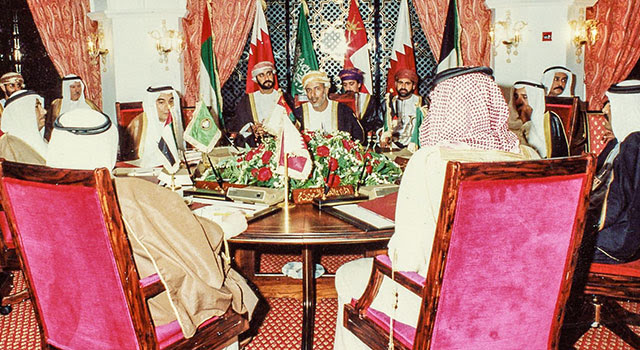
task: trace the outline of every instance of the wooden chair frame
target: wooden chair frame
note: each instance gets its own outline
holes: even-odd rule
[[[6,210],[9,223],[19,255],[20,264],[30,289],[34,288],[29,267],[23,258],[15,218],[11,209],[12,203],[7,198],[3,179],[8,178],[47,184],[80,186],[95,188],[99,198],[105,225],[116,265],[140,349],[159,349],[154,327],[146,300],[164,291],[164,286],[156,274],[141,280],[136,269],[131,248],[124,227],[118,203],[109,171],[103,168],[92,171],[61,169],[56,169],[40,166],[23,164],[0,160],[0,192],[2,196],[2,205]],[[230,307],[227,312],[208,325],[199,327],[195,335],[188,339],[184,338],[171,345],[168,349],[215,349],[228,345],[229,341],[249,328],[247,316],[234,313]],[[34,306],[34,311],[39,322],[43,348],[54,348],[47,341],[47,335],[44,330],[38,298],[32,294],[31,298]]]
[[[517,162],[472,163],[449,162],[446,173],[443,195],[436,230],[436,239],[433,246],[430,264],[424,286],[407,274],[396,270],[392,277],[391,267],[374,258],[374,264],[369,283],[361,298],[353,305],[347,303],[344,307],[344,325],[366,344],[373,349],[388,349],[389,334],[366,315],[382,283],[384,275],[391,278],[423,299],[412,349],[430,349],[438,305],[456,211],[459,187],[462,181],[500,180],[507,179],[526,179],[577,174],[586,174],[586,180],[583,185],[573,232],[574,237],[566,267],[568,276],[562,283],[554,320],[549,335],[549,349],[558,349],[560,330],[564,314],[564,306],[569,296],[573,274],[577,261],[578,251],[584,229],[586,212],[595,166],[595,160],[592,154],[580,157]],[[399,340],[394,339],[395,349],[408,349]]]

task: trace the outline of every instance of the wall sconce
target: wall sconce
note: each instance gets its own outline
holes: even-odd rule
[[[497,55],[496,47],[501,44],[505,46],[507,55],[506,62],[510,64],[511,60],[510,56],[513,52],[514,57],[518,55],[517,48],[522,39],[521,34],[522,29],[528,24],[523,21],[519,21],[512,23],[509,10],[507,10],[505,19],[501,21],[496,22],[497,26],[492,26],[492,27],[489,33],[493,48],[494,57]]]
[[[576,20],[571,20],[569,24],[571,28],[572,37],[572,41],[577,50],[575,52],[577,64],[582,62],[581,57],[583,53],[583,46],[587,44],[594,45],[597,40],[598,32],[597,26],[600,23],[596,20],[585,20],[584,9],[580,9],[579,18]]]
[[[23,54],[21,50],[21,42],[18,23],[18,13],[16,10],[13,15],[13,28],[11,38],[11,42],[12,46],[10,51],[9,60],[13,63],[15,68],[15,72],[22,73],[22,62]]]
[[[106,72],[106,56],[110,50],[102,48],[104,45],[103,41],[104,37],[104,33],[100,24],[96,33],[92,33],[87,36],[87,52],[90,58],[91,65],[98,65],[101,61],[103,68],[103,72]]]
[[[165,70],[169,70],[168,65],[168,55],[172,52],[182,52],[184,40],[182,34],[176,30],[168,30],[166,26],[166,20],[162,20],[162,27],[160,31],[156,30],[149,32],[149,35],[156,40],[156,48],[160,57],[159,62],[165,64]],[[177,62],[181,62],[180,56]]]

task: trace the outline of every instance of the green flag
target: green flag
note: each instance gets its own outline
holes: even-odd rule
[[[307,20],[308,10],[305,0],[302,0],[300,6],[296,41],[295,55],[296,59],[294,66],[294,73],[291,86],[291,93],[294,97],[299,94],[304,95],[305,93],[302,84],[302,77],[309,71],[319,69],[318,61],[313,47],[313,43]]]
[[[212,115],[209,112],[205,104],[201,101],[199,101],[196,106],[193,116],[184,133],[184,140],[194,146],[199,151],[206,153],[210,153],[221,136],[221,132],[217,126]]]
[[[213,47],[213,37],[211,29],[208,7],[205,4],[205,9],[203,17],[203,21],[201,39],[200,93],[201,98],[204,98],[207,104],[213,108],[219,122],[220,127],[224,129],[224,121],[222,113],[222,103],[221,86],[218,72],[217,61]]]
[[[414,143],[418,146],[420,146],[420,139],[419,135],[420,131],[419,130],[424,118],[424,112],[422,107],[417,107],[416,110],[415,121],[410,142]]]

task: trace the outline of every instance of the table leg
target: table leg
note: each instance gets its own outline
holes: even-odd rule
[[[247,249],[237,248],[234,253],[234,259],[236,266],[244,276],[246,278],[250,280],[254,278],[256,270],[256,263],[255,259],[256,257],[255,250],[251,249]]]
[[[303,268],[303,310],[302,333],[302,350],[311,350],[313,346],[313,331],[315,307],[315,290],[314,286],[315,276],[315,270],[313,262],[312,246],[304,246],[302,250]]]

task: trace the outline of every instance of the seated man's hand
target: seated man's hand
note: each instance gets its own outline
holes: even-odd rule
[[[380,137],[380,147],[385,148],[390,148],[391,146],[391,138],[392,134],[391,133],[387,131],[388,132],[383,132]]]
[[[252,126],[252,130],[255,136],[258,137],[263,137],[265,133],[265,131],[263,125],[260,123],[256,123]]]

